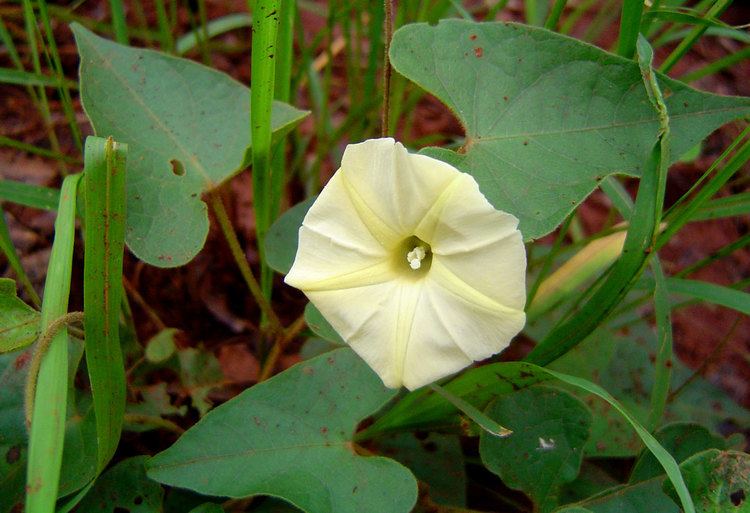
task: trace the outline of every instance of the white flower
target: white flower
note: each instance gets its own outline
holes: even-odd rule
[[[369,364],[388,387],[414,389],[455,372],[506,347],[524,325],[525,281],[526,256],[516,217],[493,208],[479,190],[475,180],[446,163],[423,155],[409,154],[402,145],[389,138],[370,140],[346,147],[340,169],[333,176],[307,214],[299,233],[299,245],[294,264],[284,281],[303,291],[342,337]]]

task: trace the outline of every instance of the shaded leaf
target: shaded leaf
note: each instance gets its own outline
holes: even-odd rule
[[[387,436],[377,440],[377,444],[380,452],[398,461],[410,469],[419,480],[428,486],[427,492],[431,501],[437,504],[466,507],[466,492],[467,480],[464,459],[459,438],[456,436],[417,432]]]
[[[579,513],[579,509],[593,513],[680,513],[680,509],[661,489],[662,478],[657,478],[629,486],[618,486],[589,499],[580,502],[575,505],[568,506],[555,510],[555,513]]]
[[[674,456],[676,461],[680,463],[696,453],[709,449],[727,449],[726,441],[722,438],[713,434],[703,426],[690,423],[675,423],[663,427],[654,434],[657,440]],[[631,473],[629,481],[634,483],[663,475],[663,469],[649,451],[644,451],[636,463]]]
[[[175,336],[179,330],[172,328],[167,328],[162,330],[155,335],[146,343],[145,356],[146,360],[152,363],[162,363],[169,359],[176,351]]]
[[[132,513],[161,513],[164,494],[163,487],[147,478],[144,465],[148,457],[144,456],[137,456],[121,461],[102,475],[78,506],[77,511],[89,513],[119,513],[125,511]]]
[[[250,140],[249,108],[250,90],[224,74],[191,61],[148,50],[125,47],[99,37],[76,23],[72,26],[81,59],[81,96],[84,107],[97,135],[104,137],[111,136],[128,145],[127,202],[127,222],[126,241],[130,249],[141,259],[153,265],[167,267],[182,265],[194,257],[203,246],[208,232],[207,208],[200,195],[222,183],[244,167]],[[272,129],[277,136],[294,127],[307,113],[278,102],[273,106]]]
[[[637,64],[571,38],[537,28],[508,23],[477,23],[461,20],[443,20],[436,25],[409,24],[395,32],[389,54],[396,70],[442,100],[457,116],[466,130],[465,151],[457,154],[442,150],[430,150],[430,155],[447,160],[474,177],[488,200],[496,207],[517,216],[525,239],[535,239],[551,231],[609,174],[618,173],[639,176],[655,142],[659,126],[658,117],[648,100]],[[660,74],[660,80],[670,115],[672,153],[679,157],[721,124],[750,113],[750,99],[704,94]]]
[[[35,341],[39,333],[39,327],[40,313],[17,297],[15,282],[11,279],[5,278],[0,278],[0,353],[16,351],[29,345]]]
[[[695,455],[683,462],[680,466],[689,490],[695,502],[697,513],[745,513],[750,511],[750,454],[734,451],[723,451],[716,449],[710,449]],[[676,496],[671,483],[664,483],[664,490],[671,496]]]
[[[307,212],[317,197],[313,196],[289,209],[276,220],[270,227],[265,239],[265,243],[267,264],[274,270],[283,274],[287,274],[291,268],[297,253],[299,229]]]
[[[480,454],[486,467],[501,477],[507,486],[523,491],[533,498],[540,511],[550,511],[558,502],[561,485],[574,480],[578,475],[583,455],[583,448],[589,434],[589,427],[592,421],[591,414],[582,402],[563,390],[542,386],[534,386],[512,393],[499,396],[487,408],[486,413],[492,418],[513,430],[513,434],[504,438],[495,437],[483,432],[480,441]]]
[[[338,345],[345,345],[345,341],[341,337],[313,304],[310,301],[306,306],[304,312],[305,321],[309,328],[316,334],[326,340]]]
[[[379,457],[360,458],[353,450],[352,435],[357,423],[380,408],[397,393],[384,387],[378,377],[350,349],[342,348],[297,365],[267,381],[253,387],[212,411],[168,449],[152,458],[148,476],[160,482],[193,490],[203,494],[236,497],[264,494],[280,497],[308,512],[352,513],[409,512],[416,500],[416,482],[408,470],[390,459]]]
[[[209,350],[192,348],[179,350],[178,355],[182,385],[186,388],[192,399],[193,405],[203,417],[213,406],[207,397],[211,390],[223,384],[224,378],[219,361]]]

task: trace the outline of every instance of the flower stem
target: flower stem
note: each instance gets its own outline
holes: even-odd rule
[[[233,257],[250,291],[262,312],[268,319],[270,331],[273,333],[278,333],[282,331],[281,324],[276,314],[262,292],[261,288],[253,274],[238,240],[237,235],[230,221],[222,201],[218,192],[213,191],[209,193],[210,202],[220,226],[222,232],[228,244]]]
[[[271,377],[279,359],[286,344],[294,338],[306,325],[305,316],[301,315],[291,324],[283,332],[276,340],[270,352],[264,362],[258,380],[259,383]]]

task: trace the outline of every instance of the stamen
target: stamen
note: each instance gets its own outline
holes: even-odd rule
[[[417,270],[421,268],[422,262],[426,255],[426,248],[422,245],[417,246],[408,253],[406,257],[412,270]]]

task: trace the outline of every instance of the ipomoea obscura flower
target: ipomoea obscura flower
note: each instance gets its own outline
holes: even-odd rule
[[[346,147],[340,168],[332,177],[306,215],[299,233],[299,245],[294,264],[284,281],[303,291],[342,337],[368,363],[388,387],[414,389],[455,372],[506,347],[524,325],[525,281],[526,256],[516,217],[491,207],[472,177],[443,162],[427,156],[408,153],[402,145],[389,138],[369,140]]]

